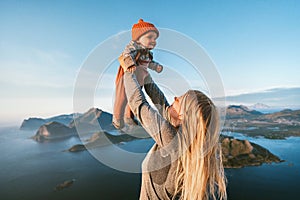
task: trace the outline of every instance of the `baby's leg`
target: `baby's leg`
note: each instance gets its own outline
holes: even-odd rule
[[[123,121],[125,108],[127,104],[127,100],[124,85],[123,80],[123,76],[117,81],[116,82],[116,86],[115,97],[113,113],[113,125],[117,128],[121,128],[124,126],[124,122]]]

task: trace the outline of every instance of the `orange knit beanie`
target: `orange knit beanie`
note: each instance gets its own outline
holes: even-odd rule
[[[153,31],[157,33],[157,37],[159,36],[159,32],[157,28],[152,24],[148,22],[144,22],[143,19],[139,19],[138,23],[133,25],[132,28],[132,40],[136,41],[137,40],[143,35],[148,32],[151,31]]]

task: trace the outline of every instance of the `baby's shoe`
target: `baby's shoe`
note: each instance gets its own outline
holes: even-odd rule
[[[122,129],[124,126],[124,121],[122,120],[118,120],[114,118],[113,119],[112,123],[115,128],[118,129]]]
[[[126,117],[125,119],[124,117],[124,122],[129,125],[133,126],[137,126],[138,125],[138,121],[136,119],[128,117]]]

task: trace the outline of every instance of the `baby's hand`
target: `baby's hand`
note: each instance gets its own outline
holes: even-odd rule
[[[127,71],[130,71],[128,72],[132,73],[136,70],[136,66],[132,66],[128,68]]]
[[[157,74],[158,73],[162,72],[163,68],[163,66],[162,65],[158,65],[156,69]]]

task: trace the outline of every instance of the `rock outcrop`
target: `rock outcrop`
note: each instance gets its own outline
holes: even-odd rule
[[[41,126],[38,130],[35,136],[32,137],[32,139],[37,140],[35,141],[41,142],[45,141],[61,139],[72,136],[76,135],[76,130],[73,128],[68,127],[63,124],[56,122],[50,122]]]
[[[69,187],[73,185],[73,183],[77,180],[75,179],[70,179],[72,180],[67,180],[62,183],[58,184],[54,189],[55,191],[59,191]]]
[[[249,142],[248,140],[241,140],[235,139],[231,137],[222,136],[221,140],[223,157],[223,164],[225,168],[239,168],[247,166],[256,166],[264,164],[262,163],[282,162],[282,160],[278,157],[272,154],[271,152],[257,144]]]
[[[77,152],[86,150],[86,146],[82,144],[77,144],[73,146],[67,150],[65,151],[73,152]]]

